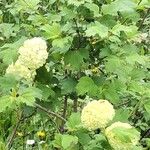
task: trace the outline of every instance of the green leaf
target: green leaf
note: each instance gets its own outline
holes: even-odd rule
[[[140,0],[140,1],[141,2],[139,3],[140,2],[138,0],[135,1],[138,1],[138,2],[136,2],[140,4],[136,7],[138,8],[137,9],[145,10],[143,9],[147,8],[150,8],[150,4],[149,0]]]
[[[118,68],[122,67],[122,61],[119,57],[115,56],[112,56],[107,58],[107,62],[105,64],[105,68],[107,72],[114,72],[118,70]]]
[[[113,117],[113,122],[121,121],[122,122],[128,122],[129,115],[130,111],[126,109],[123,108],[121,109],[116,110],[115,115],[114,119]],[[122,107],[124,106],[120,106],[120,108]]]
[[[84,59],[89,59],[89,53],[88,49],[79,49],[80,53]]]
[[[54,23],[51,25],[47,24],[41,27],[41,30],[45,31],[44,34],[47,39],[55,39],[60,37],[61,35],[61,28],[60,24],[56,23]]]
[[[18,92],[19,96],[18,98],[17,96],[17,100],[20,104],[21,102],[27,104],[25,105],[33,106],[35,101],[36,101],[36,98],[41,99],[42,97],[41,90],[37,89],[39,88],[29,87],[30,88],[26,88],[22,90],[22,89]]]
[[[118,91],[117,93],[117,89],[116,91],[112,86],[111,88],[111,84],[110,87],[109,86],[106,90],[105,88],[103,94],[105,95],[105,99],[111,100],[109,101],[111,102],[113,102],[111,103],[116,104],[120,101]]]
[[[14,28],[14,24],[5,23],[1,23],[0,26],[0,32],[2,35],[8,39],[9,38],[12,36],[15,36],[14,30],[13,26]]]
[[[63,7],[61,12],[64,18],[64,20],[67,20],[65,21],[70,20],[76,17],[76,12],[74,11],[72,11],[72,9],[68,7]]]
[[[6,110],[6,108],[12,108],[13,100],[14,100],[13,97],[12,97],[8,95],[6,96],[4,96],[0,97],[0,104],[1,108],[0,106],[0,112],[2,112]]]
[[[135,92],[137,92],[141,94],[143,94],[145,91],[145,89],[143,85],[139,82],[132,80],[133,81],[129,81],[131,82],[127,84],[130,84],[128,86],[128,90]]]
[[[85,3],[86,2],[92,3],[91,2],[93,1],[89,0],[67,0],[67,3],[70,5],[74,5],[78,7],[79,6]]]
[[[109,4],[105,5],[102,6],[102,13],[105,14],[113,15],[117,15],[117,13],[118,11],[124,13],[124,12],[128,12],[133,13],[136,6],[136,4],[131,0],[115,0],[115,1]]]
[[[72,147],[78,143],[78,138],[76,136],[68,135],[62,135],[62,146],[64,149],[65,150],[70,149],[70,147]]]
[[[78,95],[83,95],[87,93],[90,95],[95,96],[96,96],[98,92],[98,88],[96,84],[94,82],[90,77],[84,76],[86,77],[81,77],[79,80],[79,82],[76,87],[76,88]]]
[[[126,56],[126,60],[129,64],[133,65],[137,62],[142,65],[145,65],[146,63],[147,57],[140,55],[137,53],[130,53],[130,55],[128,56]]]
[[[21,38],[13,43],[7,43],[3,45],[0,49],[0,57],[6,65],[10,64],[16,60],[18,55],[18,50],[19,48],[23,43],[26,39],[26,37],[21,37]]]
[[[96,21],[96,22],[89,25],[88,26],[86,31],[85,32],[87,37],[93,36],[97,35],[102,38],[106,38],[108,35],[108,27],[105,26]]]
[[[53,22],[57,22],[61,21],[61,15],[57,13],[51,14],[53,13],[48,13],[47,15],[46,13],[48,20],[48,21]]]
[[[41,24],[46,24],[47,22],[46,18],[45,17],[41,15],[37,15],[33,14],[34,15],[30,15],[28,18],[29,21],[32,21],[32,25],[33,24],[37,26],[41,26]]]
[[[82,131],[78,131],[77,134],[77,138],[78,136],[79,144],[80,142],[82,146],[84,146],[88,144],[86,143],[90,143],[91,139],[92,138],[88,135],[90,134],[85,133]]]
[[[80,113],[72,113],[67,122],[66,125],[69,130],[69,131],[73,131],[77,129],[79,126],[81,122]]]
[[[6,75],[8,76],[0,77],[0,89],[4,91],[7,90],[5,91],[10,91],[10,89],[11,89],[17,85],[17,81],[15,80],[14,76]]]
[[[62,84],[61,88],[61,92],[63,95],[71,93],[76,91],[75,88],[75,87],[77,83],[77,81],[75,79],[71,78],[66,78],[68,79],[64,79],[61,83]]]
[[[62,37],[53,40],[52,45],[53,46],[52,50],[54,50],[53,53],[59,52],[60,53],[66,53],[69,49],[72,43],[72,39],[73,41],[72,37],[68,36],[69,37],[60,38]]]
[[[110,29],[117,24],[117,23],[114,16],[108,15],[103,15],[100,20],[101,23],[106,26]]]
[[[51,89],[52,88],[46,85],[42,84],[39,83],[37,86],[42,92],[42,100],[43,98],[46,102],[50,96],[51,97],[53,98],[55,96],[55,92]]]
[[[18,96],[17,97],[15,92],[15,96],[10,95],[2,96],[0,99],[0,103],[2,107],[1,106],[1,111],[3,111],[8,107],[12,107],[12,104],[16,104],[25,103],[26,105],[33,106],[36,99],[36,98],[40,99],[42,98],[41,91],[39,89],[32,87],[27,87],[29,88],[24,88],[22,89],[21,87],[17,93]]]
[[[0,150],[7,150],[5,145],[1,140],[0,143]]]
[[[115,127],[117,128],[112,129],[112,131],[114,134],[116,139],[122,143],[128,144],[132,144],[133,139],[138,140],[140,139],[140,133],[134,128],[130,128],[130,129],[119,127]]]
[[[40,0],[18,0],[20,1],[16,1],[16,6],[18,11],[24,11],[28,13],[32,13],[36,11],[37,11],[37,10],[39,7]]]
[[[83,6],[87,7],[90,11],[93,11],[94,15],[94,17],[99,17],[100,16],[99,9],[98,5],[97,5],[93,3],[87,3]]]
[[[135,37],[136,34],[137,36],[138,30],[137,32],[138,28],[138,27],[134,25],[127,26],[119,24],[118,24],[114,26],[111,31],[114,35],[120,36],[120,32],[122,31],[126,34],[129,39]]]
[[[64,61],[66,65],[67,65],[69,69],[74,70],[79,70],[83,62],[83,58],[79,51],[70,51],[66,53],[64,57]]]
[[[62,148],[62,143],[61,145],[62,139],[62,135],[61,134],[57,134],[56,132],[55,136],[55,140],[53,142],[54,147],[57,148]]]

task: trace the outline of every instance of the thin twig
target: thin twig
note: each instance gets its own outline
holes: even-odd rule
[[[148,129],[147,129],[145,133],[141,136],[140,141],[144,138],[146,138],[150,136],[150,128]]]
[[[36,107],[41,110],[47,113],[48,116],[51,117],[51,115],[56,117],[65,122],[66,122],[66,119],[65,119],[61,116],[58,114],[52,111],[48,110],[42,106],[36,103],[35,102],[35,107]]]
[[[145,14],[141,22],[140,21],[139,29],[139,31],[142,27],[145,20],[147,16],[148,14],[149,16],[150,11],[150,7]]]
[[[9,139],[8,140],[6,147],[9,149],[7,150],[10,150],[13,143],[14,139],[16,135],[17,130],[21,122],[23,114],[23,112],[21,112],[21,114],[15,127]]]
[[[132,111],[130,113],[128,118],[130,118],[134,116],[135,116],[135,115],[138,110],[138,109],[142,107],[142,98],[141,100],[137,102],[137,103],[134,107]]]
[[[67,96],[65,96],[64,100],[64,104],[62,117],[65,118],[66,118],[67,106]],[[64,130],[64,126],[65,122],[63,120],[60,128],[60,132],[62,132],[63,134]]]
[[[81,42],[81,37],[79,29],[79,27],[75,18],[73,20],[75,24],[76,28],[76,32],[78,36],[78,47],[77,47],[79,50]]]
[[[74,112],[77,112],[78,102],[78,98],[76,96],[73,101],[74,103],[74,107],[73,105]]]
[[[126,100],[128,101],[124,101],[124,102],[119,104],[116,106],[115,107],[115,108],[119,108],[123,106],[128,104],[130,101],[131,100]]]
[[[143,0],[141,0],[138,2],[138,4],[139,6],[142,1]]]
[[[36,114],[36,110],[34,110],[34,112],[29,115],[22,118],[21,121],[21,122],[25,121],[25,120],[30,118],[34,115]]]
[[[64,118],[66,118],[67,106],[67,96],[65,96],[64,103],[63,115],[61,116]]]

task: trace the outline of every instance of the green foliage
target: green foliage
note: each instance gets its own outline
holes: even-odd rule
[[[81,123],[80,114],[81,113],[73,113],[73,115],[72,113],[70,117],[69,117],[67,122],[66,125],[69,131],[77,130]]]
[[[131,147],[129,150],[145,150],[150,148],[149,128],[150,124],[150,78],[149,69],[150,63],[149,59],[150,25],[150,0],[144,0],[49,0],[12,0],[6,1],[2,0],[0,3],[0,142],[0,150],[6,149],[5,146],[8,142],[14,131],[15,126],[19,121],[19,126],[17,129],[11,145],[11,149],[23,149],[27,147],[32,150],[32,146],[26,144],[28,139],[34,139],[36,143],[34,149],[40,149],[47,150],[51,149],[74,150],[113,150],[102,131],[88,131],[83,129],[80,116],[82,109],[88,101],[101,99],[105,99],[111,102],[114,106],[116,113],[115,117],[110,124],[118,121],[127,122],[134,126],[140,133],[140,135],[134,130],[125,131],[119,129],[115,129],[118,139],[127,143],[130,138],[135,134],[141,138],[139,145]],[[28,82],[25,80],[20,80],[12,75],[6,75],[6,70],[9,65],[16,62],[19,56],[18,51],[24,41],[33,37],[42,37],[47,43],[48,58],[45,64],[36,71],[36,75],[34,81]],[[36,132],[43,131],[46,133],[45,137],[38,137]]]
[[[91,78],[86,76],[87,77],[84,77],[80,78],[79,82],[76,87],[76,88],[78,95],[83,95],[87,93],[90,95],[94,96],[95,95],[98,93],[98,87],[97,86]]]
[[[75,87],[77,83],[75,79],[71,78],[66,79],[62,80],[62,84],[61,88],[62,92],[63,95],[73,93],[71,92],[75,92]]]
[[[61,34],[61,29],[59,24],[55,23],[51,25],[47,24],[40,28],[44,31],[45,31],[45,37],[48,39],[54,39],[58,38]]]
[[[0,143],[0,149],[2,150],[6,150],[5,144],[1,142]]]
[[[53,144],[54,146],[55,147],[60,148],[64,150],[68,150],[66,149],[71,150],[76,150],[76,145],[78,142],[78,138],[75,136],[64,134],[65,135],[58,134],[55,136],[55,140]]]
[[[103,25],[98,22],[93,23],[95,24],[92,23],[89,25],[86,31],[86,36],[88,37],[92,36],[99,35],[99,37],[104,38],[108,37],[108,28],[107,27]]]
[[[34,102],[36,101],[36,98],[41,99],[41,91],[39,89],[32,87],[28,87],[30,88],[20,89],[17,91],[15,89],[11,89],[11,90],[10,94],[9,94],[2,96],[1,96],[0,100],[1,108],[0,112],[3,112],[8,107],[12,109],[16,106],[13,104],[19,105],[17,104],[24,103],[29,106],[34,106]]]
[[[18,55],[18,53],[17,53],[19,48],[23,43],[23,41],[27,38],[23,37],[22,38],[16,41],[17,42],[9,43],[7,45],[7,43],[2,46],[1,48],[0,55],[0,59],[2,59],[4,63],[8,65],[9,64],[10,64],[15,61],[16,61],[16,59]]]
[[[116,139],[119,138],[117,139],[121,141],[119,142],[126,143],[132,143],[131,139],[132,140],[135,139],[135,135],[136,136],[138,140],[139,135],[140,136],[138,131],[134,129],[124,129],[120,127],[121,128],[117,127],[119,128],[115,128],[111,131],[116,135]]]
[[[136,3],[135,3],[131,0],[125,0],[127,1],[121,0],[117,0],[109,4],[105,5],[102,6],[102,11],[104,14],[117,15],[118,15],[118,12],[125,13],[133,13],[136,7]]]

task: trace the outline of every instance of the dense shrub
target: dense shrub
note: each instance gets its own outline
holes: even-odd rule
[[[150,0],[2,0],[0,3],[0,150],[10,149],[15,150],[31,149],[56,150],[139,150],[150,148],[150,100],[149,67],[150,63],[149,59],[150,25]]]

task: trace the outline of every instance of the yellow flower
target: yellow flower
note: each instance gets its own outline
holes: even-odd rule
[[[91,69],[91,70],[93,74],[97,74],[101,72],[100,71],[98,67],[95,67]]]
[[[21,132],[17,132],[17,135],[21,137],[23,136],[23,133]]]
[[[113,105],[106,100],[101,100],[97,101],[95,100],[90,102],[87,104],[88,105],[84,107],[82,111],[81,117],[81,121],[84,127],[88,129],[89,130],[94,130],[98,128],[101,128],[102,129],[106,127],[108,123],[112,120],[115,114],[115,109],[114,111]]]
[[[38,133],[37,131],[37,136],[41,138],[44,138],[46,135],[44,131],[39,131]]]
[[[127,123],[117,122],[114,123],[110,126],[106,128],[105,133],[106,136],[110,145],[111,145],[114,150],[132,150],[134,146],[136,146],[137,145],[140,138],[140,134],[134,127]],[[129,132],[129,129],[133,129],[133,130]]]

